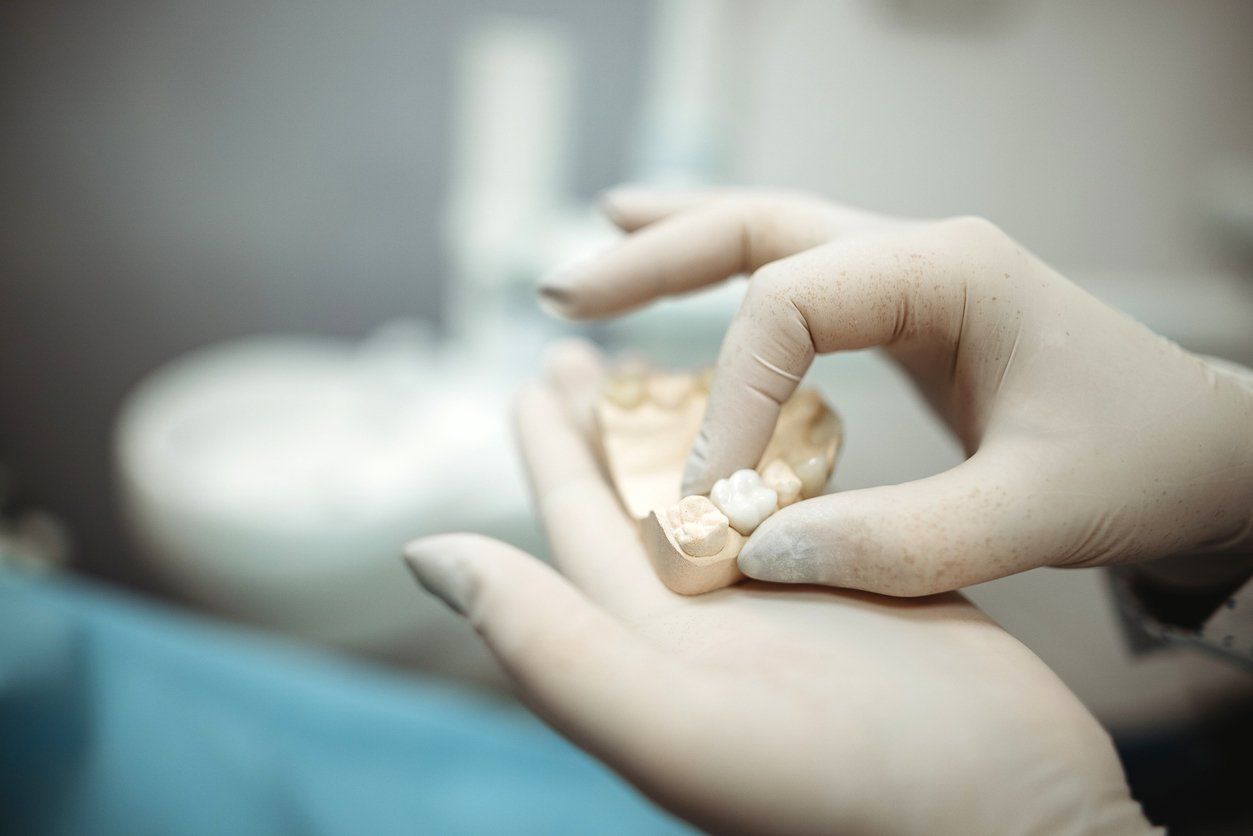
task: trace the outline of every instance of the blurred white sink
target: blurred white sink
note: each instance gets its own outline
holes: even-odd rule
[[[401,544],[415,536],[458,529],[480,531],[535,549],[539,533],[526,512],[523,483],[508,437],[505,387],[491,376],[423,347],[388,338],[361,345],[337,341],[273,337],[214,346],[180,358],[149,376],[126,401],[116,432],[117,472],[128,521],[143,557],[175,593],[217,613],[346,649],[413,663],[435,672],[482,682],[497,682],[495,667],[469,627],[416,585],[400,561]]]

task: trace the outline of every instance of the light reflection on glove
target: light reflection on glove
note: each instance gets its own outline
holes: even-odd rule
[[[1088,566],[1184,554],[1195,555],[1197,574],[1253,569],[1253,390],[1097,300],[1046,266],[990,223],[973,217],[931,222],[892,219],[798,195],[733,191],[689,195],[625,189],[609,193],[605,210],[631,235],[609,252],[540,284],[548,305],[575,319],[608,316],[744,272],[753,273],[745,299],[722,344],[706,416],[686,471],[684,493],[706,493],[716,478],[758,464],[782,403],[804,375],[815,355],[880,345],[899,363],[963,444],[970,458],[950,471],[911,483],[844,492],[799,503],[772,516],[749,539],[738,560],[746,574],[763,580],[819,583],[907,596],[951,590],[1040,566]]]
[[[410,543],[405,553],[420,582],[472,622],[535,712],[671,811],[712,832],[827,833],[1139,833],[1150,829],[1128,791],[1109,737],[1045,664],[956,593],[907,601],[820,587],[780,587],[754,581],[693,598],[673,594],[658,581],[630,521],[598,469],[589,440],[591,402],[599,382],[599,360],[584,346],[555,352],[548,383],[527,388],[517,402],[518,431],[539,512],[548,532],[557,571],[504,544],[473,535],[443,535]]]

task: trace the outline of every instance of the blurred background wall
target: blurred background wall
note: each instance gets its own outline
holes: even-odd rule
[[[1074,2],[1034,0],[882,0],[878,2],[771,2],[758,4],[737,37],[753,51],[750,90],[728,116],[738,142],[733,156],[737,179],[809,188],[895,213],[922,215],[980,214],[994,219],[1050,262],[1064,268],[1193,273],[1229,268],[1243,251],[1224,246],[1221,215],[1229,210],[1220,186],[1230,165],[1253,159],[1253,5],[1238,0]]]
[[[153,367],[190,348],[239,335],[287,331],[355,337],[398,313],[438,321],[448,269],[440,218],[447,182],[455,48],[470,19],[492,13],[536,17],[566,29],[579,52],[578,126],[569,178],[583,197],[627,175],[649,5],[601,0],[281,2],[55,2],[16,0],[0,4],[0,453],[28,498],[62,514],[71,523],[82,568],[112,577],[139,580],[129,567],[111,493],[109,441],[113,416],[126,390]]]

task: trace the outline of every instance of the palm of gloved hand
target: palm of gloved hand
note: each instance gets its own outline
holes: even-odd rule
[[[1147,828],[1128,792],[1108,738],[1077,700],[1035,656],[957,594],[907,601],[819,588],[782,587],[753,582],[690,599],[670,592],[655,577],[634,528],[602,479],[580,426],[597,371],[587,351],[567,349],[555,365],[552,384],[527,390],[519,401],[519,434],[556,564],[570,581],[506,545],[468,534],[437,537],[411,544],[408,555],[422,583],[470,618],[535,711],[669,809],[700,826],[720,832],[961,833],[1131,831]]]
[[[689,197],[620,190],[609,197],[610,213],[631,235],[611,251],[547,281],[540,290],[560,311],[579,318],[612,315],[662,296],[698,288],[739,272],[754,271],[743,305],[727,331],[711,389],[708,409],[685,476],[685,493],[706,493],[715,479],[759,462],[783,401],[791,394],[815,355],[881,345],[896,359],[967,448],[970,459],[952,470],[917,482],[840,493],[796,504],[770,517],[747,542],[738,561],[748,575],[765,580],[820,583],[902,595],[921,595],[958,588],[1043,565],[1082,566],[1184,554],[1253,555],[1253,391],[1083,292],[984,220],[965,218],[934,222],[895,220],[805,197],[740,192]]]

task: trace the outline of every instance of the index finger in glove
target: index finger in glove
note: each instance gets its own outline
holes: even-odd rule
[[[843,230],[868,221],[870,216],[812,198],[790,195],[741,194],[704,201],[648,224],[605,253],[545,276],[538,288],[544,303],[561,315],[575,319],[599,318],[624,313],[657,299],[693,291],[825,242]]]
[[[723,342],[715,370],[708,405],[683,478],[683,494],[707,494],[716,480],[742,468],[756,468],[773,432],[782,403],[793,394],[816,354],[889,345],[902,341],[925,342],[939,350],[955,352],[964,316],[968,242],[955,225],[968,223],[963,220],[909,226],[903,231],[834,242],[771,264],[757,272]]]

